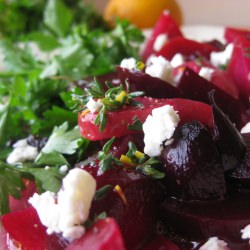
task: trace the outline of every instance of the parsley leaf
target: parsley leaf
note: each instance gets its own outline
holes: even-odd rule
[[[81,138],[81,136],[78,127],[76,127],[71,130],[67,131],[68,127],[68,123],[66,122],[61,125],[62,126],[56,127],[55,127],[45,146],[42,148],[42,152],[45,153],[58,152],[62,154],[70,154],[68,155],[75,153],[77,148],[78,148],[78,143]]]
[[[9,195],[13,196],[14,198],[18,198],[22,197],[21,196],[20,190],[24,188],[24,186],[21,179],[20,173],[16,171],[12,168],[9,168],[7,164],[0,162],[0,215],[9,212]]]

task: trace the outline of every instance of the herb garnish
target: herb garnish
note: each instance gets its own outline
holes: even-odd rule
[[[115,111],[125,106],[140,106],[140,103],[134,101],[134,98],[139,97],[145,93],[141,91],[133,92],[129,92],[129,86],[126,81],[126,90],[123,85],[116,86],[110,83],[106,83],[106,88],[108,88],[105,93],[103,85],[95,79],[94,79],[89,88],[85,90],[85,94],[81,95],[73,95],[75,102],[78,107],[77,111],[80,111],[86,109],[86,104],[90,98],[94,98],[98,100],[102,105],[98,113],[94,122],[95,125],[100,126],[100,131],[104,131],[107,121],[107,117],[106,115],[107,111]]]

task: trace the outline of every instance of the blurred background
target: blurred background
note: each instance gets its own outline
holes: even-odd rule
[[[246,27],[250,28],[250,0],[203,0],[177,0],[181,8],[183,15],[183,24],[186,25],[200,24],[203,25],[229,25],[240,27]],[[98,10],[102,12],[106,5],[109,0],[89,0],[89,2],[94,3]],[[126,6],[126,1],[120,1]],[[133,0],[134,2],[138,1],[143,2],[143,0]],[[155,4],[160,0],[154,0]]]

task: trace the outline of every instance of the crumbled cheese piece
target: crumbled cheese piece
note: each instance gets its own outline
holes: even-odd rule
[[[213,65],[217,67],[223,66],[227,65],[227,64],[231,58],[233,51],[234,45],[231,43],[227,45],[224,51],[218,52],[212,52],[210,55],[210,60]]]
[[[250,122],[249,122],[242,127],[240,132],[243,134],[246,133],[250,133]]]
[[[38,151],[37,147],[34,147],[28,144],[26,139],[22,139],[18,141],[13,145],[14,150],[10,153],[6,160],[8,162],[6,163],[12,164],[20,162],[24,162],[26,161],[33,160],[37,157],[38,153]]]
[[[159,51],[161,50],[164,45],[168,40],[168,38],[167,34],[166,34],[162,33],[164,34],[159,34],[156,38],[154,43],[153,46],[154,51],[158,52]]]
[[[96,182],[94,178],[86,171],[78,168],[76,168],[69,171],[69,172],[63,180],[63,185],[57,195],[54,193],[48,191],[40,195],[36,193],[28,200],[37,211],[41,221],[43,225],[47,227],[47,234],[58,233],[62,233],[63,237],[67,238],[68,240],[72,240],[80,238],[85,232],[85,228],[83,227],[83,223],[88,219],[90,206],[96,191]]]
[[[170,62],[163,57],[161,56],[155,57],[157,56],[154,56],[150,57],[150,62],[146,62],[149,64],[146,68],[144,72],[154,77],[156,77],[168,82],[172,84],[173,82],[173,77],[172,72],[173,68]]]
[[[241,231],[242,235],[241,238],[244,239],[250,239],[250,224],[248,225],[243,229]]]
[[[143,123],[144,139],[145,146],[144,149],[144,153],[145,153],[151,157],[158,156],[159,156],[162,150],[162,146],[165,140],[171,139],[171,138],[180,120],[180,118],[176,111],[174,110],[172,106],[168,105],[165,105],[165,106],[158,108],[152,110],[152,115],[150,115],[145,119],[147,120]]]
[[[229,250],[228,246],[227,248],[227,243],[225,241],[221,240],[216,237],[213,237],[209,238],[207,242],[198,249],[201,250]]]
[[[91,113],[98,112],[101,108],[103,105],[100,101],[96,101],[92,98],[90,98],[87,104],[86,105],[86,106]]]
[[[63,165],[59,168],[59,172],[62,174],[65,174],[68,170],[68,166],[67,165]]]
[[[131,70],[137,69],[136,64],[137,63],[136,59],[131,57],[132,58],[126,58],[121,61],[120,65],[123,69],[124,68]]]
[[[214,69],[207,67],[202,67],[199,72],[199,75],[209,81],[210,81],[214,72]]]
[[[179,53],[176,53],[173,57],[170,62],[172,66],[173,68],[174,66],[174,68],[179,66],[185,63],[185,59],[183,55]]]

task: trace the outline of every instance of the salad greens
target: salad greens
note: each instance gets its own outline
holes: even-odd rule
[[[0,0],[0,58],[3,57],[4,69],[0,70],[0,215],[9,211],[8,195],[20,198],[20,191],[25,187],[21,181],[23,177],[35,180],[39,190],[48,190],[56,192],[60,188],[62,179],[65,173],[60,172],[60,166],[65,165],[70,169],[77,161],[81,160],[86,149],[90,144],[88,140],[81,138],[77,126],[77,113],[72,112],[73,103],[72,96],[82,94],[79,81],[87,77],[92,77],[111,72],[124,57],[132,57],[139,58],[139,44],[144,40],[141,32],[126,21],[118,21],[116,27],[110,29],[100,15],[95,12],[92,7],[84,4],[80,1],[44,0],[29,1],[25,0]],[[13,164],[6,163],[6,159],[13,149],[13,145],[17,140],[30,137],[32,145],[39,145],[39,153],[34,161],[28,161],[23,163]]]

